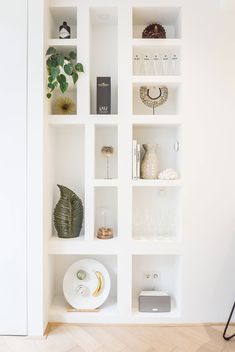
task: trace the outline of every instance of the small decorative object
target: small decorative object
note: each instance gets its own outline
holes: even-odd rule
[[[143,147],[145,151],[145,153],[141,163],[140,175],[142,179],[157,179],[159,172],[159,163],[156,151],[157,148],[157,144],[143,144]]]
[[[101,150],[102,155],[106,158],[106,179],[111,179],[109,173],[109,158],[113,155],[114,151],[114,148],[111,146],[103,146]]]
[[[100,210],[100,216],[101,222],[100,220],[101,226],[98,230],[97,233],[97,238],[102,239],[109,239],[113,238],[113,230],[108,226],[109,216],[109,212],[107,208],[101,207]]]
[[[96,288],[92,294],[93,297],[96,297],[102,293],[104,286],[104,279],[102,273],[98,271],[95,272],[98,282],[97,286]]]
[[[82,227],[83,219],[83,213],[84,213],[82,201],[80,199],[73,191],[66,187],[58,184],[60,191],[60,199],[55,208],[54,213],[54,224],[58,234],[59,238],[71,238],[78,237],[80,233]]]
[[[76,289],[77,296],[78,295],[82,296],[84,297],[89,295],[90,293],[90,292],[89,288],[83,285],[79,285]]]
[[[69,267],[64,277],[63,284],[63,291],[66,299],[70,305],[74,308],[78,310],[90,311],[94,311],[103,304],[109,295],[111,283],[110,282],[110,277],[108,272],[104,265],[97,261],[92,259],[83,259],[76,262]],[[86,276],[82,279],[78,278],[78,272],[85,272]],[[70,307],[68,311],[72,311]]]
[[[47,89],[48,91],[47,96],[48,100],[52,95],[52,93],[57,86],[63,94],[66,92],[69,86],[66,76],[70,77],[73,81],[74,85],[75,85],[78,79],[78,74],[84,71],[82,63],[76,63],[77,57],[76,52],[72,51],[67,54],[57,51],[57,49],[53,47],[49,47],[46,53],[47,58],[46,62],[48,75]]]
[[[69,26],[66,24],[68,23],[64,21],[62,25],[59,28],[59,38],[62,39],[69,39],[71,36],[71,30]]]
[[[109,239],[113,238],[113,232],[111,228],[102,227],[98,229],[97,234],[97,238],[100,239]]]
[[[167,169],[163,171],[159,174],[158,178],[162,180],[175,180],[179,178],[179,177],[176,171],[175,170],[168,168],[170,169]]]
[[[55,102],[53,110],[54,114],[59,115],[72,115],[76,113],[76,105],[74,101],[70,98],[66,96],[65,97],[61,96],[62,97],[57,98]]]
[[[86,273],[84,270],[79,270],[77,273],[77,278],[80,280],[84,280],[85,279],[87,274]]]
[[[157,107],[164,104],[167,101],[168,97],[168,88],[163,86],[163,87],[156,88],[158,87],[151,87],[151,91],[158,91],[158,95],[152,96],[150,94],[150,88],[149,88],[145,86],[141,86],[140,89],[140,97],[142,102],[147,106],[153,109],[153,115],[155,115],[155,111],[156,107]]]
[[[166,33],[164,27],[162,25],[155,23],[147,26],[144,30],[142,34],[142,38],[166,38]]]
[[[97,77],[97,114],[111,114],[111,77]]]

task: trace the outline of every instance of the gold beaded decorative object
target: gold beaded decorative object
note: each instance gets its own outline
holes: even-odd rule
[[[157,87],[152,87],[153,91],[155,88],[158,93],[156,96],[150,96],[150,88],[149,88],[145,86],[141,86],[140,89],[140,98],[143,103],[144,104],[150,108],[154,109],[153,110],[153,114],[155,114],[155,108],[160,106],[167,102],[168,96],[168,88],[164,86],[162,87],[156,88]]]
[[[97,234],[97,238],[100,239],[109,239],[113,238],[113,232],[111,228],[103,227],[102,227],[98,229]]]

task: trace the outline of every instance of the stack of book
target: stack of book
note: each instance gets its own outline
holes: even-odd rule
[[[138,145],[136,140],[133,140],[132,151],[132,178],[135,180],[140,178],[140,145],[139,143]]]

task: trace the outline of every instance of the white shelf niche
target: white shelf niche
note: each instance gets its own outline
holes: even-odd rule
[[[65,186],[69,188],[77,194],[81,199],[85,208],[84,200],[85,196],[84,191],[84,169],[85,165],[84,146],[84,126],[66,126],[63,128],[55,128],[50,127],[50,133],[51,137],[48,152],[50,155],[50,159],[48,160],[47,175],[45,174],[46,182],[50,182],[51,188],[48,192],[47,199],[52,198],[52,208],[50,208],[52,229],[50,233],[57,238],[57,234],[53,224],[53,214],[54,208],[60,197],[60,193],[57,184]],[[83,225],[80,235],[79,240],[84,239],[84,220]]]
[[[97,232],[98,228],[104,226],[103,221],[105,216],[106,227],[112,228],[114,237],[117,237],[118,233],[118,213],[117,209],[118,197],[118,191],[117,187],[95,187],[95,229],[94,238],[96,239]],[[105,240],[97,239],[97,241],[103,241]],[[109,239],[104,241],[110,241]]]
[[[133,83],[133,115],[153,115],[153,109],[145,105],[142,101],[140,97],[140,86],[146,86],[150,91],[150,96],[153,95],[153,97],[157,96],[160,87],[168,87],[168,99],[164,104],[160,106],[155,109],[155,115],[170,115],[175,115],[180,113],[180,93],[181,88],[180,83],[175,83],[160,81],[154,81],[152,76],[152,82],[148,79],[145,81],[142,79],[138,82]],[[137,76],[140,77],[142,76]]]
[[[165,28],[166,34],[166,38],[181,38],[181,7],[133,7],[133,38],[142,38],[142,32],[148,25],[153,23],[157,23],[161,25]],[[148,40],[154,40],[153,38]]]
[[[95,128],[95,152],[94,150],[95,156],[95,179],[106,179],[107,177],[107,159],[101,152],[102,146],[112,146],[114,150],[114,154],[110,156],[108,161],[109,177],[112,179],[118,179],[118,130],[117,126],[109,125],[96,125]],[[109,179],[107,179],[108,184]]]
[[[77,7],[71,7],[61,6],[59,7],[53,6],[49,8],[48,19],[49,26],[48,27],[48,38],[53,39],[59,39],[59,27],[64,23],[62,22],[67,22],[68,25],[71,29],[71,39],[73,39],[77,38]],[[61,42],[64,40],[60,38]]]
[[[109,315],[114,315],[117,311],[117,257],[114,255],[50,255],[49,260],[50,268],[48,276],[49,294],[49,303],[50,307],[49,312],[49,322],[61,322],[76,323],[87,322],[87,320],[91,318],[91,322],[95,322],[104,316]],[[68,304],[63,294],[63,278],[68,268],[77,261],[85,258],[98,260],[105,266],[109,273],[111,281],[111,288],[109,296],[106,302],[100,307],[100,311],[93,313],[67,312]]]
[[[117,71],[118,63],[118,43],[117,12],[117,8],[113,7],[91,7],[90,10],[90,84],[91,94],[90,108],[91,114],[96,114],[96,87],[97,77],[111,77],[111,114],[118,114],[118,69]]]
[[[132,219],[133,223],[133,240],[157,241],[161,242],[170,241],[179,241],[181,238],[181,196],[180,189],[176,187],[166,187],[162,188],[156,187],[133,187],[133,215]]]
[[[133,255],[132,264],[132,308],[133,314],[143,317],[175,317],[180,315],[180,302],[181,266],[181,256],[173,255]],[[141,291],[150,291],[153,290],[158,290],[167,292],[171,297],[171,312],[161,313],[153,312],[155,313],[145,313],[139,312],[138,298]],[[152,273],[157,273],[158,275],[157,279],[152,278]],[[151,278],[146,278],[146,273],[151,272]]]
[[[179,46],[160,46],[162,45],[150,46],[145,45],[143,46],[133,46],[133,75],[140,76],[138,75],[151,76],[180,75],[181,73],[181,51]],[[149,59],[148,70],[145,69],[144,61],[147,56]],[[135,65],[135,57],[138,57],[140,62],[137,67],[137,65]],[[174,56],[178,59],[172,59]],[[165,60],[166,57],[169,60]],[[164,61],[166,63],[164,66]]]
[[[181,128],[177,126],[166,126],[146,125],[133,125],[133,140],[137,140],[137,143],[141,145],[141,161],[144,155],[143,144],[157,144],[157,156],[158,154],[160,172],[166,169],[170,168],[176,170],[180,177],[181,163]]]

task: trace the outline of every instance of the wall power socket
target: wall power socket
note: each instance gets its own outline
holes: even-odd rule
[[[155,280],[159,278],[159,273],[157,271],[151,270],[147,270],[149,271],[144,271],[143,273],[144,279],[149,280]]]

